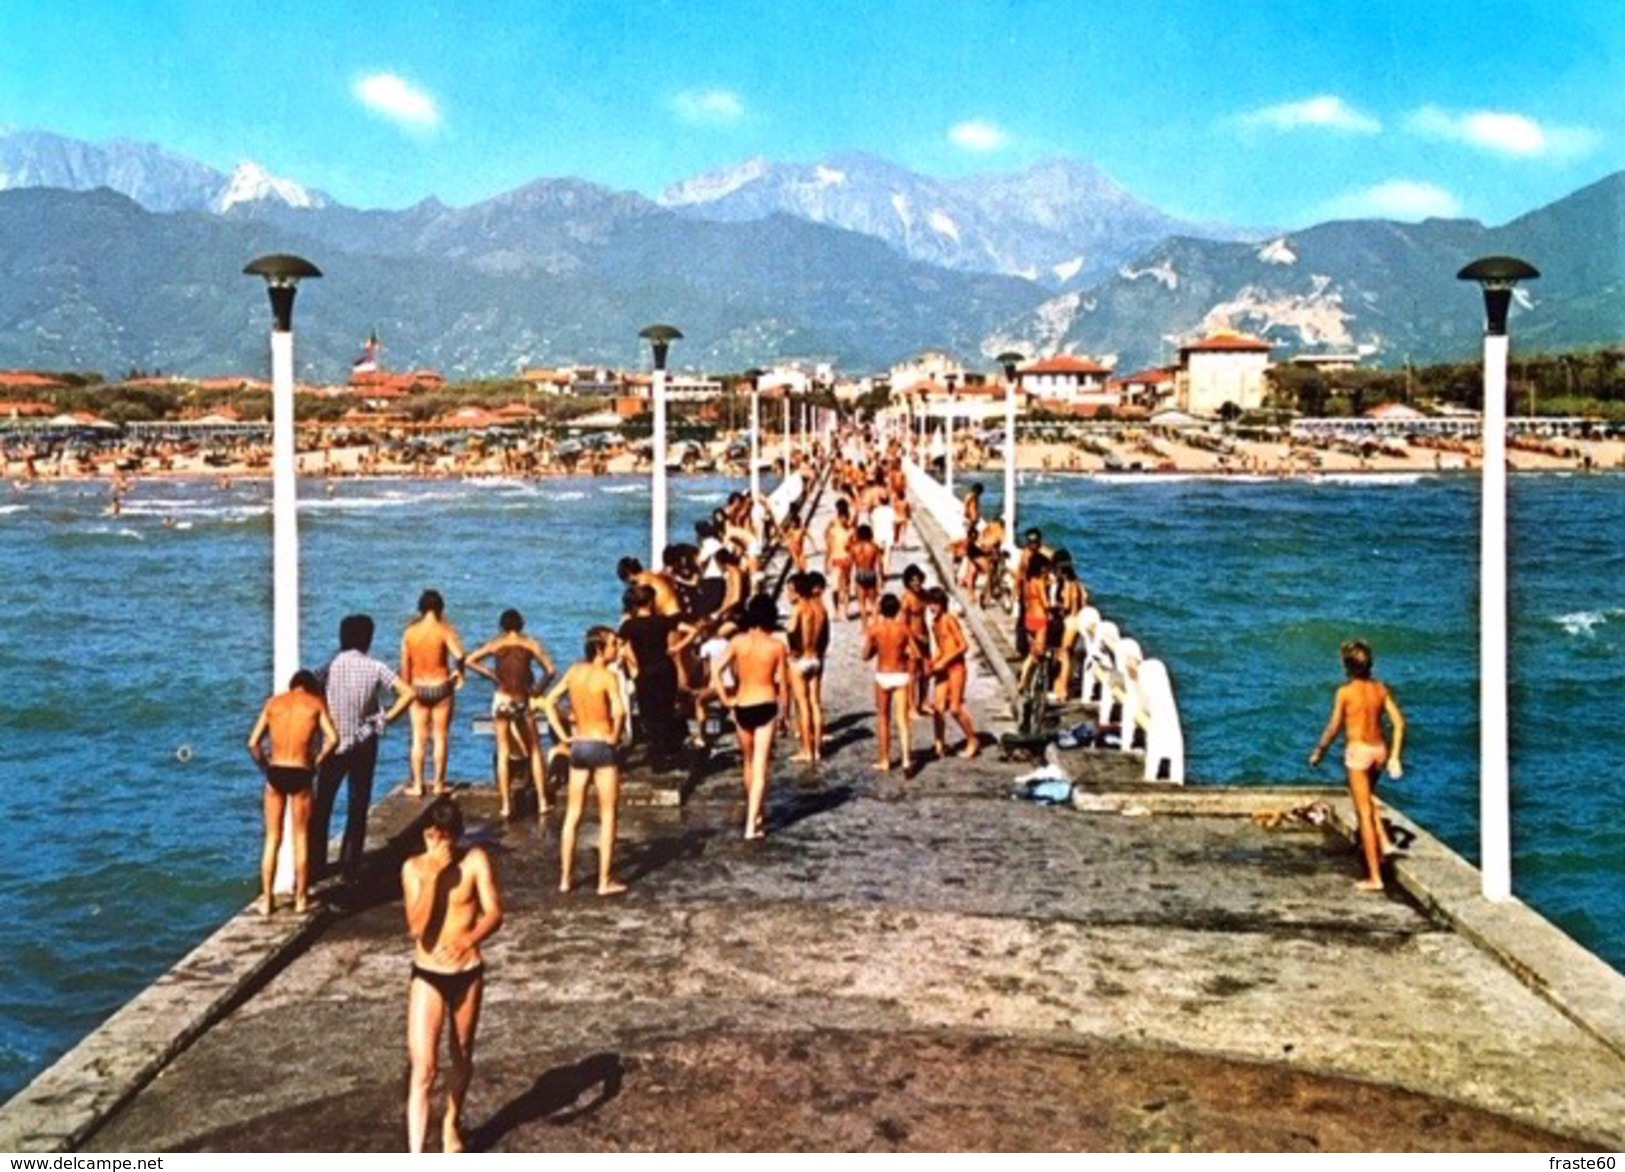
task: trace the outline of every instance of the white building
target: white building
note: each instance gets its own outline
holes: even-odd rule
[[[1031,399],[1068,406],[1117,407],[1120,396],[1109,385],[1112,369],[1082,355],[1056,355],[1020,368],[1017,374],[1019,386]]]
[[[1257,410],[1263,406],[1266,391],[1265,372],[1268,368],[1271,344],[1255,337],[1224,330],[1181,346],[1179,366],[1176,378],[1176,402],[1179,409],[1193,415],[1213,417],[1225,412]]]
[[[930,382],[943,387],[964,385],[966,372],[964,365],[946,353],[938,351],[928,351],[912,359],[895,365],[891,368],[890,379],[891,394],[895,397],[907,396],[917,385]]]

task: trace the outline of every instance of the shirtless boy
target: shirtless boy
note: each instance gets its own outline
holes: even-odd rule
[[[444,620],[444,601],[439,592],[431,589],[423,591],[418,602],[419,618],[407,626],[402,641],[400,678],[413,687],[416,696],[409,709],[412,728],[410,762],[412,782],[407,792],[412,796],[421,796],[424,788],[424,766],[427,741],[432,737],[435,746],[433,792],[438,795],[446,792],[449,731],[455,708],[455,692],[464,682],[462,641],[455,628]]]
[[[825,581],[823,575],[816,572],[794,574],[790,581],[794,602],[787,638],[791,659],[790,683],[795,706],[801,749],[791,760],[800,762],[821,761],[824,730],[822,683],[830,633],[828,612],[823,600]]]
[[[1404,715],[1386,686],[1371,677],[1373,656],[1369,645],[1360,639],[1343,642],[1340,652],[1349,681],[1337,691],[1331,716],[1308,763],[1316,768],[1340,731],[1346,734],[1344,764],[1357,818],[1367,877],[1355,885],[1360,892],[1379,892],[1385,889],[1380,867],[1382,858],[1396,852],[1383,824],[1374,791],[1384,763],[1393,780],[1403,775],[1401,758],[1406,728]],[[1392,728],[1392,750],[1386,744],[1381,721],[1385,713]]]
[[[874,767],[882,772],[891,770],[892,711],[897,711],[902,767],[906,776],[912,764],[910,732],[911,706],[908,693],[913,679],[914,664],[918,656],[915,637],[901,617],[901,603],[895,594],[887,593],[879,600],[879,617],[867,628],[863,650],[863,659],[875,659],[875,695],[877,714],[879,757]]]
[[[902,573],[903,592],[900,597],[902,618],[914,637],[916,645],[915,676],[908,699],[915,716],[925,716],[930,702],[930,675],[927,669],[930,646],[930,630],[927,617],[927,606],[924,571],[911,562]]]
[[[769,784],[769,766],[775,730],[788,705],[789,650],[786,643],[774,637],[777,621],[776,605],[770,596],[757,594],[746,606],[741,632],[731,639],[725,652],[713,665],[713,684],[725,704],[733,709],[742,758],[746,809],[743,836],[747,841],[765,836],[765,809]],[[729,684],[729,669],[734,683]]]
[[[478,946],[502,926],[503,912],[499,887],[492,863],[481,847],[460,844],[463,825],[460,810],[449,796],[441,796],[428,807],[423,833],[424,853],[410,858],[402,865],[401,878],[407,924],[415,943],[408,997],[408,1043],[410,1067],[407,1104],[409,1150],[416,1154],[424,1150],[437,1067],[440,1035],[449,1015],[447,1101],[442,1130],[442,1148],[446,1153],[463,1151],[462,1119],[464,1103],[473,1073],[473,1054],[483,994],[483,959]]]
[[[286,808],[291,804],[294,866],[294,911],[303,915],[308,909],[308,832],[313,788],[317,767],[332,754],[339,740],[337,731],[328,711],[323,689],[312,672],[303,670],[294,673],[288,690],[267,700],[250,734],[246,749],[264,773],[263,807],[265,835],[261,864],[261,894],[255,906],[263,916],[274,911],[273,885]],[[268,734],[272,743],[268,762],[262,742]],[[322,737],[321,750],[314,753],[314,739],[319,729]]]
[[[951,714],[965,733],[965,741],[959,755],[966,759],[975,758],[979,749],[979,742],[970,713],[964,701],[968,671],[967,664],[968,643],[959,620],[949,609],[947,592],[938,586],[925,592],[926,602],[933,619],[932,628],[936,650],[929,663],[929,673],[936,683],[932,711],[935,755],[939,758],[947,756],[945,717]]]
[[[853,579],[856,589],[860,620],[866,624],[874,618],[881,584],[880,567],[882,551],[874,539],[872,528],[867,524],[862,524],[857,527],[855,539],[851,546],[851,557],[853,570]]]
[[[510,608],[499,617],[500,634],[465,657],[466,668],[496,683],[492,707],[493,729],[496,740],[497,779],[503,820],[512,817],[509,743],[518,745],[526,755],[537,794],[539,819],[549,812],[545,786],[545,766],[530,707],[534,665],[542,668],[545,677],[555,671],[553,660],[539,642],[523,634],[524,618],[517,610]],[[486,658],[495,659],[495,671],[483,666]]]
[[[852,561],[850,548],[854,538],[850,506],[845,499],[838,499],[835,504],[836,516],[828,523],[824,534],[825,564],[835,580],[835,609],[845,618],[850,618],[849,605],[852,595]]]
[[[561,874],[559,890],[567,893],[572,889],[574,858],[588,783],[595,787],[598,799],[599,841],[598,894],[602,896],[624,893],[626,887],[612,878],[613,853],[617,827],[619,776],[616,751],[627,716],[620,681],[610,668],[620,652],[614,632],[606,627],[593,627],[585,638],[582,660],[571,666],[559,683],[542,699],[543,710],[559,744],[568,746],[570,766],[566,812],[561,833]],[[559,701],[568,694],[573,727],[567,729],[559,711]]]

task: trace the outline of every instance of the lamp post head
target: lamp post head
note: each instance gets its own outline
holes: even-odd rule
[[[1002,368],[1006,377],[1007,381],[1014,382],[1018,366],[1025,360],[1021,353],[1013,351],[1007,351],[998,355],[996,360]]]
[[[290,332],[294,294],[299,280],[306,278],[319,278],[323,274],[314,264],[300,257],[289,254],[268,254],[249,262],[243,269],[243,274],[263,277],[266,282],[272,306],[275,332]]]
[[[1457,275],[1457,279],[1477,282],[1483,288],[1486,310],[1486,334],[1492,336],[1505,335],[1512,290],[1519,281],[1539,278],[1541,274],[1534,266],[1520,259],[1508,256],[1493,256],[1479,259],[1462,268]]]
[[[675,326],[656,324],[647,327],[639,332],[639,337],[650,341],[653,352],[655,370],[665,370],[667,354],[671,341],[683,339],[683,335]]]

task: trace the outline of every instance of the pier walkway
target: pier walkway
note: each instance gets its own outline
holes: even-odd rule
[[[1019,766],[988,752],[974,762],[924,760],[912,778],[874,772],[872,676],[858,658],[858,624],[836,621],[828,669],[829,756],[818,770],[789,763],[794,744],[780,737],[767,840],[744,843],[737,754],[724,752],[680,807],[625,810],[618,868],[629,893],[603,900],[588,883],[558,894],[557,822],[499,824],[488,787],[463,793],[473,836],[496,857],[506,889],[507,923],[486,948],[488,981],[470,1109],[472,1148],[492,1150],[797,1149],[1491,1150],[1625,1146],[1625,1058],[1609,1024],[1589,1028],[1533,990],[1541,974],[1521,974],[1406,896],[1356,897],[1354,854],[1338,835],[1316,827],[1263,831],[1246,813],[1338,797],[1330,791],[1148,787],[1120,753],[1068,755],[1086,808],[1045,808],[1009,797]],[[0,1147],[73,1146],[103,1150],[402,1150],[408,951],[399,894],[386,866],[373,887],[316,926],[288,956],[116,1111],[109,1096],[80,1136],[32,1088],[0,1114]],[[984,736],[1008,727],[1011,700],[986,659],[974,667],[970,701]],[[204,954],[159,982],[179,1005],[210,979]],[[375,815],[380,840],[404,833],[420,804],[394,794]],[[240,950],[288,931],[247,919],[222,930]],[[591,823],[583,828],[580,875],[596,866]],[[893,563],[932,567],[916,543]],[[930,749],[929,725],[918,723],[916,748]]]

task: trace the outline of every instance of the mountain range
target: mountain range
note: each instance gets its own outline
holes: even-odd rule
[[[1473,298],[1453,276],[1473,256],[1505,252],[1530,258],[1546,276],[1520,292],[1519,346],[1549,349],[1617,343],[1625,316],[1625,172],[1494,229],[1466,220],[1332,222],[1285,234],[1185,223],[1138,200],[1089,163],[1056,159],[1011,175],[940,181],[858,153],[801,166],[756,160],[671,186],[656,200],[574,179],[543,179],[462,209],[429,199],[404,210],[357,210],[248,162],[228,174],[148,145],[119,142],[98,146],[39,132],[0,133],[0,366],[121,371],[134,367],[203,375],[255,369],[264,364],[264,297],[239,273],[247,258],[285,250],[313,258],[327,274],[299,294],[302,376],[338,379],[371,329],[381,333],[390,367],[435,366],[453,377],[507,374],[524,365],[572,362],[637,364],[637,329],[654,320],[677,322],[688,336],[674,351],[674,364],[729,370],[785,358],[832,360],[850,371],[877,368],[927,348],[945,348],[980,366],[1000,351],[1091,353],[1127,370],[1169,358],[1176,341],[1221,325],[1257,332],[1291,352],[1356,351],[1388,364],[1461,358],[1475,352],[1480,325]]]

